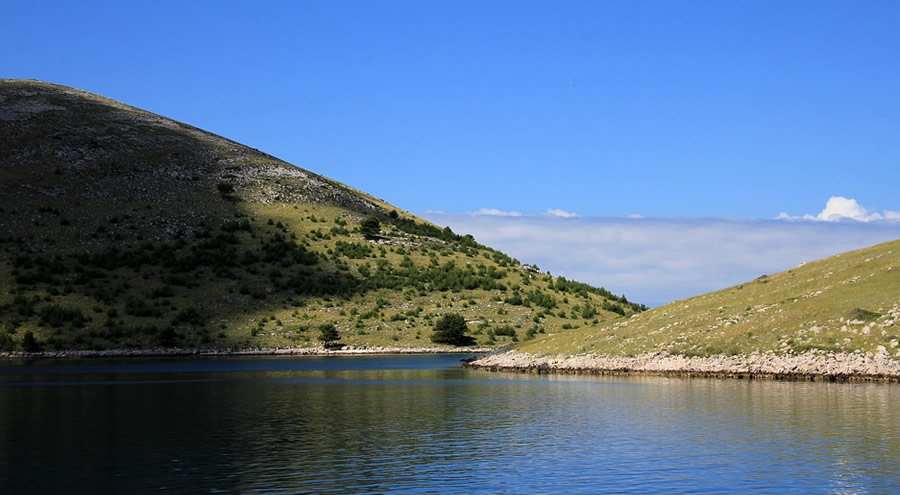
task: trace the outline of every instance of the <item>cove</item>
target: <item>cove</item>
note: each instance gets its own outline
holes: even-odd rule
[[[599,493],[895,493],[900,491],[900,391],[896,384],[783,382],[626,376],[524,375],[465,369],[459,363],[467,355],[410,355],[398,356],[208,358],[0,362],[0,493]]]

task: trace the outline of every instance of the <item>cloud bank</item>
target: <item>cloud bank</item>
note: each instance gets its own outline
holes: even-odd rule
[[[439,225],[449,225],[456,233],[470,233],[480,242],[503,251],[525,263],[533,263],[550,272],[603,287],[635,301],[653,306],[742,283],[762,275],[788,269],[801,263],[900,238],[900,222],[884,221],[873,220],[871,213],[853,208],[854,202],[830,202],[822,212],[823,218],[810,221],[658,218],[601,218],[565,217],[548,215],[520,216],[425,214],[426,218]],[[838,222],[829,219],[840,213],[871,219],[866,221]]]
[[[481,216],[489,216],[512,217],[518,217],[522,216],[522,213],[514,211],[505,211],[493,208],[482,208],[474,212],[471,212],[470,215]]]
[[[776,218],[786,220],[805,220],[814,221],[837,222],[844,220],[851,220],[861,222],[870,222],[883,220],[894,221],[900,221],[900,211],[885,210],[882,214],[875,212],[870,212],[862,206],[854,199],[841,196],[831,196],[827,202],[825,207],[819,214],[815,215],[807,214],[799,216],[793,216],[783,212]]]
[[[555,208],[551,208],[546,210],[545,215],[553,216],[557,217],[566,218],[573,218],[578,216],[577,214],[560,209]]]

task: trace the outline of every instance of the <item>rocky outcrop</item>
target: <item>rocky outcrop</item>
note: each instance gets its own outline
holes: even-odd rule
[[[877,353],[836,353],[813,350],[802,354],[778,354],[771,352],[732,356],[718,355],[701,357],[655,353],[631,357],[624,357],[590,354],[541,356],[515,351],[491,354],[466,363],[467,367],[496,371],[512,371],[536,373],[609,374],[643,374],[673,376],[695,376],[845,381],[883,381],[900,382],[900,361],[894,360],[882,346]]]
[[[246,349],[168,348],[134,349],[79,350],[28,352],[0,352],[0,359],[15,360],[54,359],[85,359],[142,357],[239,356],[275,355],[282,356],[336,355],[376,355],[399,354],[452,354],[456,353],[473,354],[490,352],[490,348],[459,347],[447,346],[415,347],[359,346],[344,346],[337,348],[317,347],[252,348]]]

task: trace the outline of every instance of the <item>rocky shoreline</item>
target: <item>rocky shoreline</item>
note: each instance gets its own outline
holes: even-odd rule
[[[620,357],[590,354],[541,356],[515,351],[493,353],[469,361],[463,366],[491,371],[548,374],[552,373],[598,375],[644,375],[682,377],[697,377],[821,381],[871,381],[900,383],[900,362],[891,358],[885,350],[879,349],[879,353],[833,353],[821,351],[812,351],[801,354],[788,355],[776,354],[771,352],[732,356],[721,355],[702,357],[693,357],[663,353],[654,353],[631,357]]]
[[[0,359],[13,360],[56,359],[84,359],[129,358],[178,357],[218,357],[241,356],[331,356],[356,355],[426,354],[485,353],[494,350],[489,348],[466,348],[445,346],[437,347],[416,347],[412,348],[375,346],[365,347],[345,346],[341,348],[330,349],[319,346],[313,347],[234,349],[208,349],[198,348],[194,349],[176,348],[83,350],[44,351],[31,353],[25,352],[0,352]]]

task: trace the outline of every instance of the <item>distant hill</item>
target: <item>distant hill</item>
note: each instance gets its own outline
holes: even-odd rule
[[[360,346],[429,347],[434,320],[450,312],[464,315],[473,340],[480,345],[500,345],[618,319],[646,308],[600,288],[553,277],[478,242],[427,222],[370,195],[203,130],[84,91],[38,81],[0,80],[0,350],[142,349],[164,347],[238,349],[317,345],[321,326],[334,324],[341,343]]]
[[[779,355],[853,353],[900,357],[900,240],[887,243],[805,264],[784,272],[767,275],[731,288],[671,303],[623,320],[551,335],[517,346],[520,351],[536,354],[581,354],[588,353],[622,357],[645,355],[658,352],[690,357],[746,355],[771,352]]]

